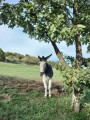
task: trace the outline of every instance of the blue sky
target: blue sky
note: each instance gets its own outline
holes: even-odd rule
[[[9,26],[5,25],[1,25],[0,28],[0,48],[2,48],[5,52],[7,51],[11,52],[15,52],[20,53],[26,55],[24,54],[28,54],[32,56],[36,56],[37,57],[38,55],[42,56],[42,55],[46,56],[52,53],[53,54],[51,58],[49,59],[52,61],[58,61],[58,60],[55,53],[53,48],[51,44],[49,42],[49,44],[44,42],[40,42],[34,39],[30,39],[28,34],[26,34],[22,32],[22,28],[16,28],[16,27],[13,29],[7,27]],[[60,44],[57,44],[61,52],[63,52],[64,55],[69,55],[75,57],[75,45],[74,45],[67,47],[65,42],[61,42]],[[86,58],[90,57],[90,54],[87,54],[87,47],[88,46],[84,45],[82,47],[83,52],[83,56]],[[16,1],[16,4],[18,0],[5,0],[11,3],[15,3]]]

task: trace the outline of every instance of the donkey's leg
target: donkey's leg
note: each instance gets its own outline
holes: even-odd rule
[[[45,95],[43,96],[47,97],[47,82],[44,78],[43,80],[45,91]]]
[[[49,93],[49,97],[51,97],[51,92],[52,84],[52,80],[50,78],[49,83],[49,87],[48,85]]]

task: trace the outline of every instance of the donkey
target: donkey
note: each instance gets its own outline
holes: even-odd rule
[[[52,84],[52,80],[51,80],[53,76],[53,71],[51,65],[50,65],[45,61],[53,54],[50,55],[46,57],[42,56],[43,57],[38,56],[38,57],[40,61],[39,64],[40,62],[40,75],[42,78],[44,85],[45,91],[45,95],[43,96],[47,97],[47,90],[49,90],[49,97],[51,97],[51,90]]]

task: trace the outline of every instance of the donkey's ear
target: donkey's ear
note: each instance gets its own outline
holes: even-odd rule
[[[45,57],[45,60],[49,59],[49,57],[53,54],[48,55],[50,56]]]
[[[42,57],[38,56],[39,60],[41,60],[41,58]]]

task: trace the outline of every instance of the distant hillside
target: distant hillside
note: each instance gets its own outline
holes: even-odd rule
[[[25,55],[23,55],[19,53],[5,52],[4,51],[5,54],[6,62],[19,63],[23,63],[28,64],[32,65],[30,64],[34,65],[38,65],[39,63],[39,59],[36,57],[31,56],[27,54]],[[56,64],[56,62],[50,61],[47,62],[52,65],[53,68]]]
[[[29,55],[28,54],[24,55],[18,53],[6,52],[5,51],[6,61],[8,62],[12,62],[16,63],[14,62],[19,63],[33,64],[38,64],[39,60],[37,59],[39,58],[33,57]]]
[[[36,57],[28,55],[29,54],[23,55],[19,53],[5,52],[0,48],[0,61],[14,63],[23,63],[31,65],[38,65],[39,63],[39,59]],[[74,62],[75,64],[75,58],[71,56],[63,56],[67,62],[68,64],[73,65]],[[89,66],[90,66],[90,58],[83,58],[82,65],[86,67]],[[51,64],[51,66],[56,68],[59,66],[57,65],[61,63],[58,62],[50,61],[47,62],[50,64]]]

